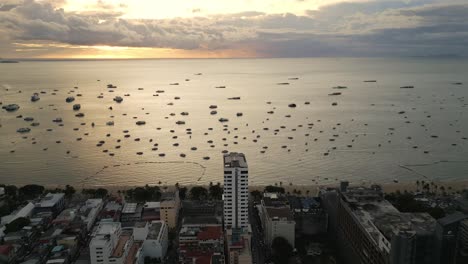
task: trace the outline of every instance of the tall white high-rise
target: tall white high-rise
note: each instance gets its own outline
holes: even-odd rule
[[[249,226],[248,213],[248,199],[249,195],[248,190],[248,167],[244,154],[232,152],[224,155],[224,222],[225,228],[241,228]]]

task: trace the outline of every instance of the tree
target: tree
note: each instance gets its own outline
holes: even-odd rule
[[[223,189],[220,184],[219,182],[215,185],[211,185],[209,188],[209,193],[212,199],[219,200],[221,200],[222,199]]]
[[[103,188],[98,188],[96,191],[96,192],[95,196],[101,198],[103,198],[107,196],[108,192],[108,190]]]
[[[66,197],[70,199],[71,197],[72,199],[73,194],[76,193],[76,189],[75,191],[74,187],[70,186],[71,185],[66,185],[64,192]]]
[[[45,190],[44,186],[33,184],[29,184],[31,185],[26,185],[20,188],[19,189],[18,191],[21,199],[30,200],[36,198],[42,194],[43,194],[44,190]]]
[[[255,190],[251,192],[252,197],[256,200],[260,200],[262,197],[262,193],[260,191],[256,190]]]
[[[190,193],[191,198],[197,200],[201,200],[206,199],[208,195],[208,191],[204,187],[198,186],[191,188]]]
[[[265,192],[278,193],[283,193],[283,194],[285,193],[285,189],[282,187],[273,186],[269,185],[270,186],[266,186],[264,189]]]
[[[25,226],[29,225],[30,221],[28,218],[20,217],[14,220],[10,223],[6,225],[5,233],[15,232],[20,230]]]
[[[273,262],[276,264],[287,264],[289,259],[292,255],[293,251],[292,247],[286,239],[282,237],[275,237],[272,242],[272,244],[271,249],[272,247]]]
[[[185,200],[187,191],[187,188],[185,187],[183,187],[179,189],[179,196],[180,200]]]

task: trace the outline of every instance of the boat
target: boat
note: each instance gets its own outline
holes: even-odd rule
[[[77,111],[81,109],[81,105],[79,104],[74,104],[73,106],[73,110]]]
[[[164,93],[166,91],[162,90],[157,90],[156,93]]]
[[[147,123],[144,121],[137,121],[136,124],[139,125],[144,125]]]
[[[159,155],[160,157],[164,157],[165,155],[165,153],[160,153]]]
[[[40,100],[39,94],[38,93],[34,93],[31,97],[31,101],[34,102],[38,101],[39,100]]]
[[[378,81],[376,80],[366,80],[363,82],[370,83],[374,83]]]
[[[229,120],[230,119],[224,118],[219,118],[219,122],[228,122]]]
[[[55,118],[54,120],[51,120],[56,123],[60,123],[63,122],[62,118],[58,117],[59,118]]]
[[[201,73],[196,73],[195,75],[199,76],[203,74]]]
[[[217,107],[217,105],[210,105],[209,108],[212,109],[216,109]]]
[[[239,117],[243,116],[243,113],[239,112],[235,115],[237,115]]]
[[[108,88],[113,89],[111,88],[116,88],[118,87],[112,84],[108,84],[107,87]]]
[[[186,116],[190,114],[187,112],[181,112],[181,115]]]
[[[85,116],[84,113],[78,113],[74,116],[79,117],[80,117],[80,118]]]
[[[290,104],[287,106],[293,108],[296,107],[296,104],[292,103],[293,104]]]
[[[36,127],[34,126],[38,126],[41,124],[38,122],[35,122],[31,123],[31,126]]]
[[[119,103],[123,101],[123,98],[119,96],[116,96],[113,100]]]
[[[463,83],[461,82],[454,82],[451,84],[456,85],[463,85]]]
[[[208,156],[203,157],[204,160],[209,160],[211,158]]]
[[[193,151],[196,151],[197,149],[197,147],[191,147],[192,152]]]
[[[177,83],[170,83],[170,85],[179,85],[179,83],[175,82]]]
[[[291,77],[293,78],[288,78],[288,80],[298,80],[300,78],[296,77]]]
[[[29,122],[34,120],[34,118],[32,117],[26,117],[22,120],[27,121]]]
[[[333,106],[337,106],[339,104],[337,102],[333,102],[332,105]]]
[[[31,129],[29,128],[21,128],[17,129],[17,132],[20,133],[27,133],[31,131]]]
[[[70,96],[71,97],[67,97],[66,100],[67,103],[73,102],[75,99],[74,97]]]
[[[283,82],[281,83],[277,83],[277,85],[289,85],[289,83],[287,82]]]
[[[186,156],[186,154],[182,153],[181,152],[180,157],[185,158]]]
[[[105,123],[107,124],[105,125],[109,126],[113,126],[114,125],[114,121],[109,121]],[[93,124],[94,124],[94,123],[93,122]]]
[[[10,104],[8,105],[2,107],[2,108],[9,112],[13,112],[19,109],[20,108],[19,105],[15,104]]]
[[[215,88],[221,89],[226,88],[226,86],[216,86]]]
[[[228,100],[239,100],[242,98],[238,97],[229,97]]]
[[[346,86],[337,86],[333,87],[333,89],[345,89],[348,87]]]
[[[185,121],[177,121],[176,124],[179,125],[184,125],[185,123]]]
[[[340,92],[334,92],[327,95],[331,96],[337,96],[343,94]]]
[[[411,89],[415,87],[411,85],[407,86],[402,86],[399,88],[404,89]]]
[[[212,115],[216,115],[217,113],[218,112],[214,110],[209,113]]]
[[[19,63],[19,61],[13,60],[1,60],[0,63]]]

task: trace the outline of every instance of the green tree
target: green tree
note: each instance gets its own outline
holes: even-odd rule
[[[262,193],[259,191],[257,190],[255,190],[251,192],[252,197],[256,200],[256,201],[261,200],[262,196]]]
[[[65,196],[70,199],[71,197],[72,199],[73,194],[77,193],[76,192],[76,190],[74,189],[75,188],[69,185],[66,185],[65,189],[64,190]]]
[[[14,220],[10,223],[6,225],[5,233],[15,232],[20,230],[25,226],[29,225],[30,221],[28,218],[21,217]]]
[[[29,184],[31,185],[26,185],[20,188],[19,188],[18,192],[20,197],[19,196],[20,199],[29,200],[36,198],[42,194],[43,194],[44,190],[45,190],[44,186],[33,184]]]
[[[96,192],[95,196],[99,198],[103,198],[107,196],[108,194],[108,190],[103,188],[98,188],[96,191]]]
[[[209,188],[209,193],[212,199],[219,200],[221,200],[222,199],[223,189],[220,184],[219,182],[215,185],[211,185]]]
[[[202,200],[207,198],[208,196],[208,192],[206,188],[200,186],[196,186],[192,188],[191,187],[190,194],[191,198],[197,200]]]
[[[282,237],[275,237],[272,242],[271,248],[272,250],[273,262],[276,264],[287,264],[289,259],[292,255],[293,251],[292,247],[286,239]]]
[[[179,189],[179,196],[180,200],[185,200],[187,192],[188,189],[185,187],[183,187]]]
[[[269,185],[270,186],[266,186],[264,189],[265,192],[278,193],[283,193],[283,194],[285,193],[285,189],[282,187],[273,186]]]

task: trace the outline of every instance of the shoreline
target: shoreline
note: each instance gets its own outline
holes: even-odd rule
[[[374,183],[362,184],[349,182],[350,186],[369,186],[375,184],[380,185],[383,189],[384,193],[389,193],[397,191],[417,191],[418,187],[415,180],[415,182],[387,183]],[[296,185],[278,185],[278,187],[284,188],[286,192],[294,193],[294,189],[302,195],[317,196],[320,188],[335,187],[339,187],[339,184],[326,184],[304,185]],[[70,185],[78,191],[81,192],[82,189],[92,189],[103,188],[108,190],[110,194],[115,194],[119,191],[123,191],[139,187],[143,187],[146,185],[93,185],[85,186],[81,185],[79,186]],[[439,187],[444,186],[446,192],[456,192],[468,189],[468,180],[464,180],[462,181],[452,181],[448,182],[440,181],[433,181],[434,185]],[[261,192],[267,186],[276,186],[273,184],[269,185],[257,185],[249,186],[249,192],[256,190]],[[191,184],[189,185],[180,185],[180,187],[185,187],[190,190],[193,187],[200,186],[208,188],[209,184],[198,184],[200,185]],[[65,188],[65,185],[41,185],[48,189]],[[153,186],[159,186],[162,190],[164,187],[168,190],[174,190],[176,185],[160,185],[150,185]],[[422,184],[419,185],[419,190],[422,190]],[[20,187],[25,185],[14,185]],[[431,183],[429,180],[424,183]]]

